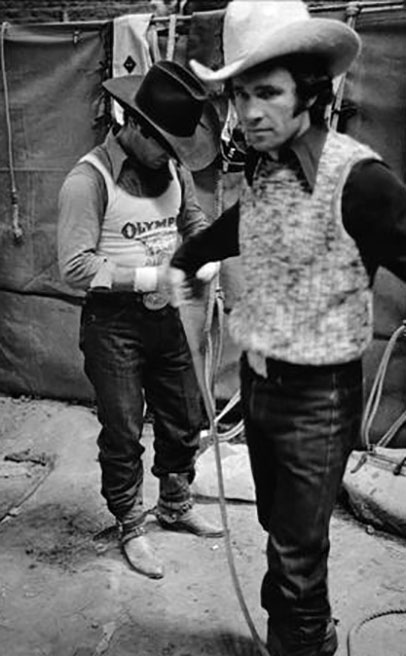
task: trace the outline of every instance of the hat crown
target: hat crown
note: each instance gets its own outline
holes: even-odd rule
[[[270,41],[272,34],[287,27],[294,22],[310,19],[310,15],[305,4],[300,0],[255,0],[248,2],[244,0],[232,0],[227,7],[224,19],[223,37],[224,61],[226,65],[247,57],[253,51],[253,46],[257,47],[263,41]]]
[[[145,76],[129,75],[111,78],[103,82],[103,87],[128,113],[133,115],[158,141],[162,140],[162,144],[169,147],[171,153],[192,170],[201,170],[210,164],[215,158],[219,150],[219,138],[220,128],[217,113],[208,101],[205,89],[199,79],[189,70],[179,63],[171,61],[162,61],[152,65]]]
[[[135,95],[135,105],[157,125],[174,136],[183,137],[188,137],[193,135],[201,117],[206,96],[204,89],[199,80],[191,73],[174,62],[163,61],[156,64],[150,68]]]

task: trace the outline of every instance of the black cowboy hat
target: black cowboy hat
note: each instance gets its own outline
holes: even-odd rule
[[[125,110],[139,118],[152,128],[152,134],[156,131],[172,149],[181,162],[193,171],[200,170],[212,163],[219,151],[220,125],[216,110],[208,101],[204,88],[196,76],[180,64],[170,61],[162,61],[153,65],[144,76],[128,75],[109,79],[103,83],[103,87]]]

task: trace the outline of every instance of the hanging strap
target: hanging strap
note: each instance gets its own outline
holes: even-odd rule
[[[166,60],[172,61],[174,57],[176,38],[176,26],[177,18],[176,14],[170,14],[169,19],[168,36],[166,54]]]
[[[5,57],[5,35],[10,23],[3,22],[1,26],[0,40],[1,56],[1,68],[4,93],[5,114],[7,134],[7,142],[8,164],[10,179],[10,190],[12,210],[12,229],[14,238],[16,242],[20,242],[23,236],[23,232],[19,220],[19,210],[18,195],[15,176],[13,152],[13,143],[11,122],[7,79]]]
[[[337,88],[329,119],[330,126],[333,130],[337,130],[343,99],[347,73],[344,73],[339,79]],[[362,12],[362,5],[358,2],[350,2],[346,8],[346,24],[350,27],[354,29],[358,15]]]

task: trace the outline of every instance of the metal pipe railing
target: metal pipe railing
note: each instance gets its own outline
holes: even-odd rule
[[[375,0],[377,1],[369,0],[360,0],[356,2],[322,4],[313,5],[311,2],[308,7],[311,13],[316,13],[326,11],[348,11],[350,5],[356,5],[361,13],[369,13],[373,11],[381,11],[387,9],[399,9],[406,8],[406,4],[401,0]]]

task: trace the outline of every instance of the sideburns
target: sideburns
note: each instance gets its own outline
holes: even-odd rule
[[[296,99],[295,108],[294,106],[292,117],[295,118],[306,110],[308,109],[308,105],[304,99],[297,96]]]

